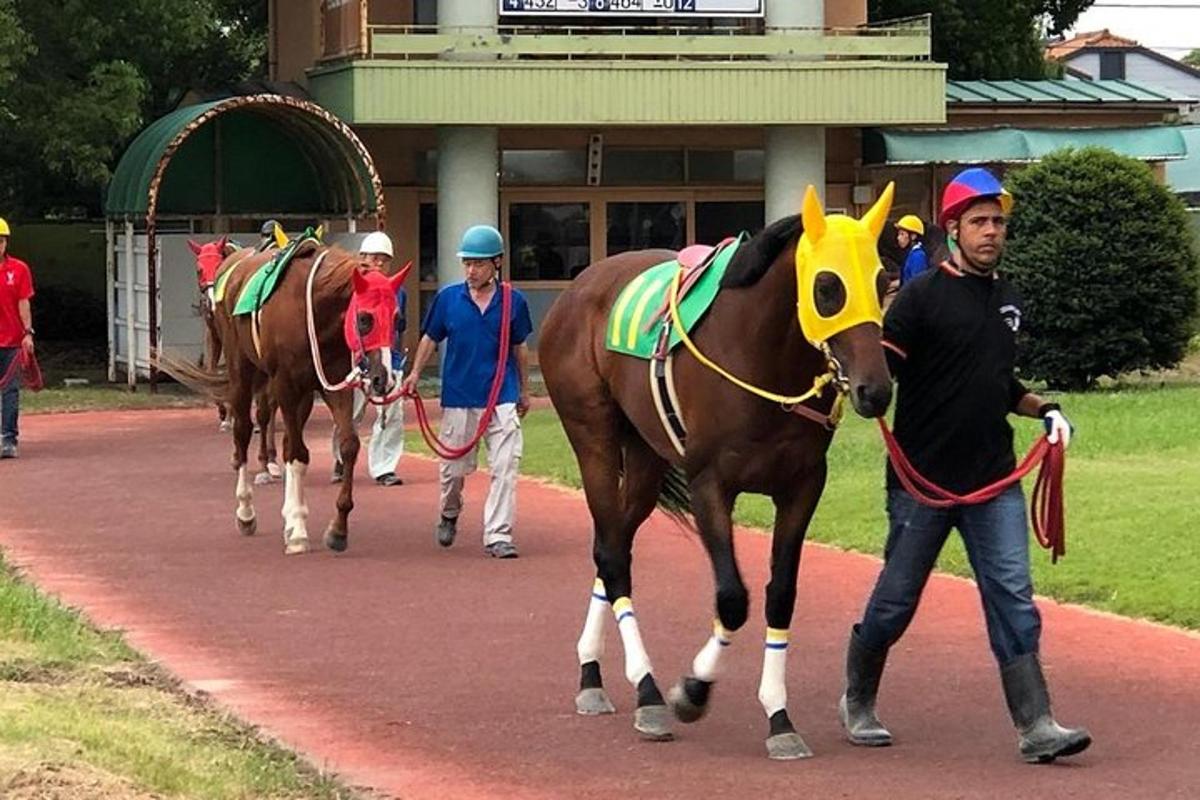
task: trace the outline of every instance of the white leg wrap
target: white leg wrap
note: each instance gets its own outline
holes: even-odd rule
[[[788,638],[788,630],[768,628],[765,642],[763,668],[758,697],[768,718],[780,710],[786,709],[787,695],[785,679]]]
[[[627,597],[620,597],[613,604],[613,612],[617,622],[625,652],[625,674],[630,683],[636,687],[644,677],[652,672],[650,661],[643,644],[631,600]]]
[[[594,583],[583,630],[576,646],[580,664],[601,660],[604,652],[604,643],[605,624],[609,605],[607,599],[603,582],[597,578]]]
[[[253,493],[252,486],[248,478],[248,470],[244,464],[237,469],[237,483],[235,494],[238,503],[236,515],[239,520],[247,522],[255,518],[255,511],[253,505]]]
[[[285,464],[284,479],[284,500],[283,509],[285,542],[295,539],[306,539],[308,510],[304,495],[304,479],[308,465],[297,461],[292,461]]]
[[[725,629],[718,620],[714,620],[713,633],[696,656],[692,666],[692,677],[708,682],[713,682],[718,678],[721,656],[731,642],[731,633]]]

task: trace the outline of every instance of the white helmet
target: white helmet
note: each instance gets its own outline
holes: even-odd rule
[[[358,251],[363,254],[383,254],[389,257],[394,257],[393,245],[391,240],[387,234],[381,231],[376,231],[368,234],[363,240]]]

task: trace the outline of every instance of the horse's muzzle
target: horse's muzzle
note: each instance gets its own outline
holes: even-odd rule
[[[878,385],[866,384],[861,384],[855,387],[851,396],[856,412],[861,416],[867,418],[876,418],[882,416],[886,411],[890,403],[892,395],[891,382]]]

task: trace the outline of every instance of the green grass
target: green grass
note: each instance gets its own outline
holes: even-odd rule
[[[1066,478],[1067,555],[1051,566],[1048,553],[1035,546],[1032,557],[1035,586],[1039,593],[1129,616],[1142,617],[1200,630],[1200,517],[1195,508],[1200,493],[1200,386],[1155,388],[1149,386],[1059,397],[1077,432],[1069,452]],[[809,533],[809,539],[880,556],[886,532],[883,480],[884,449],[874,423],[849,415],[839,430],[829,453],[829,481]],[[556,417],[549,411],[533,411],[526,417],[523,473],[577,488],[581,485],[577,465]],[[741,497],[734,516],[741,525],[770,529],[774,513],[767,498],[749,495]],[[953,536],[939,563],[939,569],[958,575],[971,575],[959,538]],[[1024,452],[1041,428],[1035,420],[1014,420],[1020,452]],[[410,439],[415,450],[423,446]]]
[[[217,800],[260,798],[335,800],[354,797],[352,792],[317,772],[287,751],[258,739],[252,729],[182,694],[166,675],[140,659],[115,635],[96,631],[80,618],[24,582],[0,564],[0,796],[34,797],[141,798],[155,796]]]

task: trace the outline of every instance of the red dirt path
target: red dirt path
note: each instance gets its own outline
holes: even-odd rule
[[[643,744],[631,730],[632,691],[622,678],[619,641],[610,625],[605,672],[619,715],[591,720],[572,713],[577,674],[574,647],[591,583],[589,519],[580,496],[531,482],[521,487],[517,562],[484,559],[478,539],[483,475],[469,482],[469,507],[455,548],[444,552],[432,540],[437,491],[433,462],[405,458],[400,471],[408,484],[393,489],[360,483],[348,552],[285,558],[281,552],[278,484],[255,492],[261,532],[254,539],[236,536],[228,442],[207,410],[26,416],[20,461],[0,462],[0,546],[41,585],[103,626],[124,629],[130,642],[186,681],[349,781],[404,798],[545,798],[858,797],[917,798],[1194,798],[1200,796],[1200,637],[1044,601],[1046,662],[1060,718],[1090,726],[1097,744],[1070,763],[1036,768],[1019,763],[972,584],[946,577],[932,580],[916,624],[895,651],[882,690],[883,713],[898,739],[893,748],[865,752],[843,743],[835,716],[845,635],[879,568],[874,559],[813,546],[806,550],[789,666],[790,714],[818,756],[806,762],[772,763],[764,757],[765,720],[755,698],[761,653],[761,599],[769,553],[767,537],[740,533],[738,551],[754,602],[751,621],[735,643],[709,719],[680,729],[674,744]],[[638,537],[635,598],[645,638],[665,690],[706,637],[712,600],[707,562],[697,543],[656,517]],[[332,513],[326,418],[311,426],[310,527],[317,537]]]

